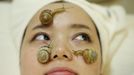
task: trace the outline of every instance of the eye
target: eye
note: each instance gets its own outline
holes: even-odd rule
[[[32,40],[32,41],[36,40],[34,41],[49,41],[50,39],[50,38],[46,33],[40,32],[42,33],[37,33]]]
[[[91,42],[91,40],[88,34],[84,33],[79,33],[81,34],[77,34],[75,38],[72,39],[82,41]]]

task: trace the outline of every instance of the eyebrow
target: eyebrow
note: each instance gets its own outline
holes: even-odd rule
[[[48,27],[42,24],[40,24],[34,27],[33,28],[32,30],[41,29],[47,28]]]
[[[69,27],[71,28],[75,28],[80,29],[82,28],[87,29],[91,30],[90,29],[87,25],[81,24],[73,24]]]

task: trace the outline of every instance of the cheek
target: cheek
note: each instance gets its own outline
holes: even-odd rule
[[[39,67],[36,56],[37,54],[37,48],[33,48],[35,47],[31,48],[22,48],[21,51],[21,56],[20,60],[21,64],[20,63],[21,67],[21,70],[24,71],[23,73],[27,72],[25,73],[29,73],[31,71],[32,72],[36,72],[36,71],[38,68]]]
[[[77,68],[78,66],[82,68],[78,68],[78,69],[81,74],[82,75],[100,75],[101,71],[101,55],[99,51],[97,51],[98,57],[96,61],[97,62],[91,63],[93,64],[88,64],[84,62],[84,60],[82,56],[79,56],[74,58],[75,62],[74,66],[75,65]],[[76,62],[77,62],[77,63],[76,64]]]
[[[100,65],[100,61],[98,59],[95,63],[91,64],[85,64],[85,62],[77,62],[78,66],[82,67],[80,68],[79,69],[79,73],[80,71],[81,75],[100,75],[101,71]],[[79,61],[81,60],[83,59],[79,59]]]

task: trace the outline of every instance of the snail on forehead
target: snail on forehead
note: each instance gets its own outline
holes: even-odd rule
[[[78,56],[79,55],[83,56],[84,61],[89,64],[90,64],[94,63],[97,59],[97,52],[95,50],[91,49],[86,49],[84,50],[80,50],[74,51],[74,55]]]
[[[53,10],[47,9],[43,10],[40,15],[39,17],[40,21],[43,25],[47,25],[53,22],[54,15],[58,13],[66,11],[65,10],[65,8],[63,6],[62,8],[58,8]]]

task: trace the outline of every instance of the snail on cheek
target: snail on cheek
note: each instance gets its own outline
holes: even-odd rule
[[[37,53],[37,59],[39,63],[44,64],[49,62],[50,60],[50,55],[51,55],[50,51],[50,47],[48,46],[43,46],[40,48],[39,49]]]
[[[82,50],[76,50],[78,51],[74,50],[73,51],[74,55],[78,56],[82,56],[85,62],[85,63],[90,64],[92,64],[96,62],[98,56],[96,51],[93,49],[86,49]]]

